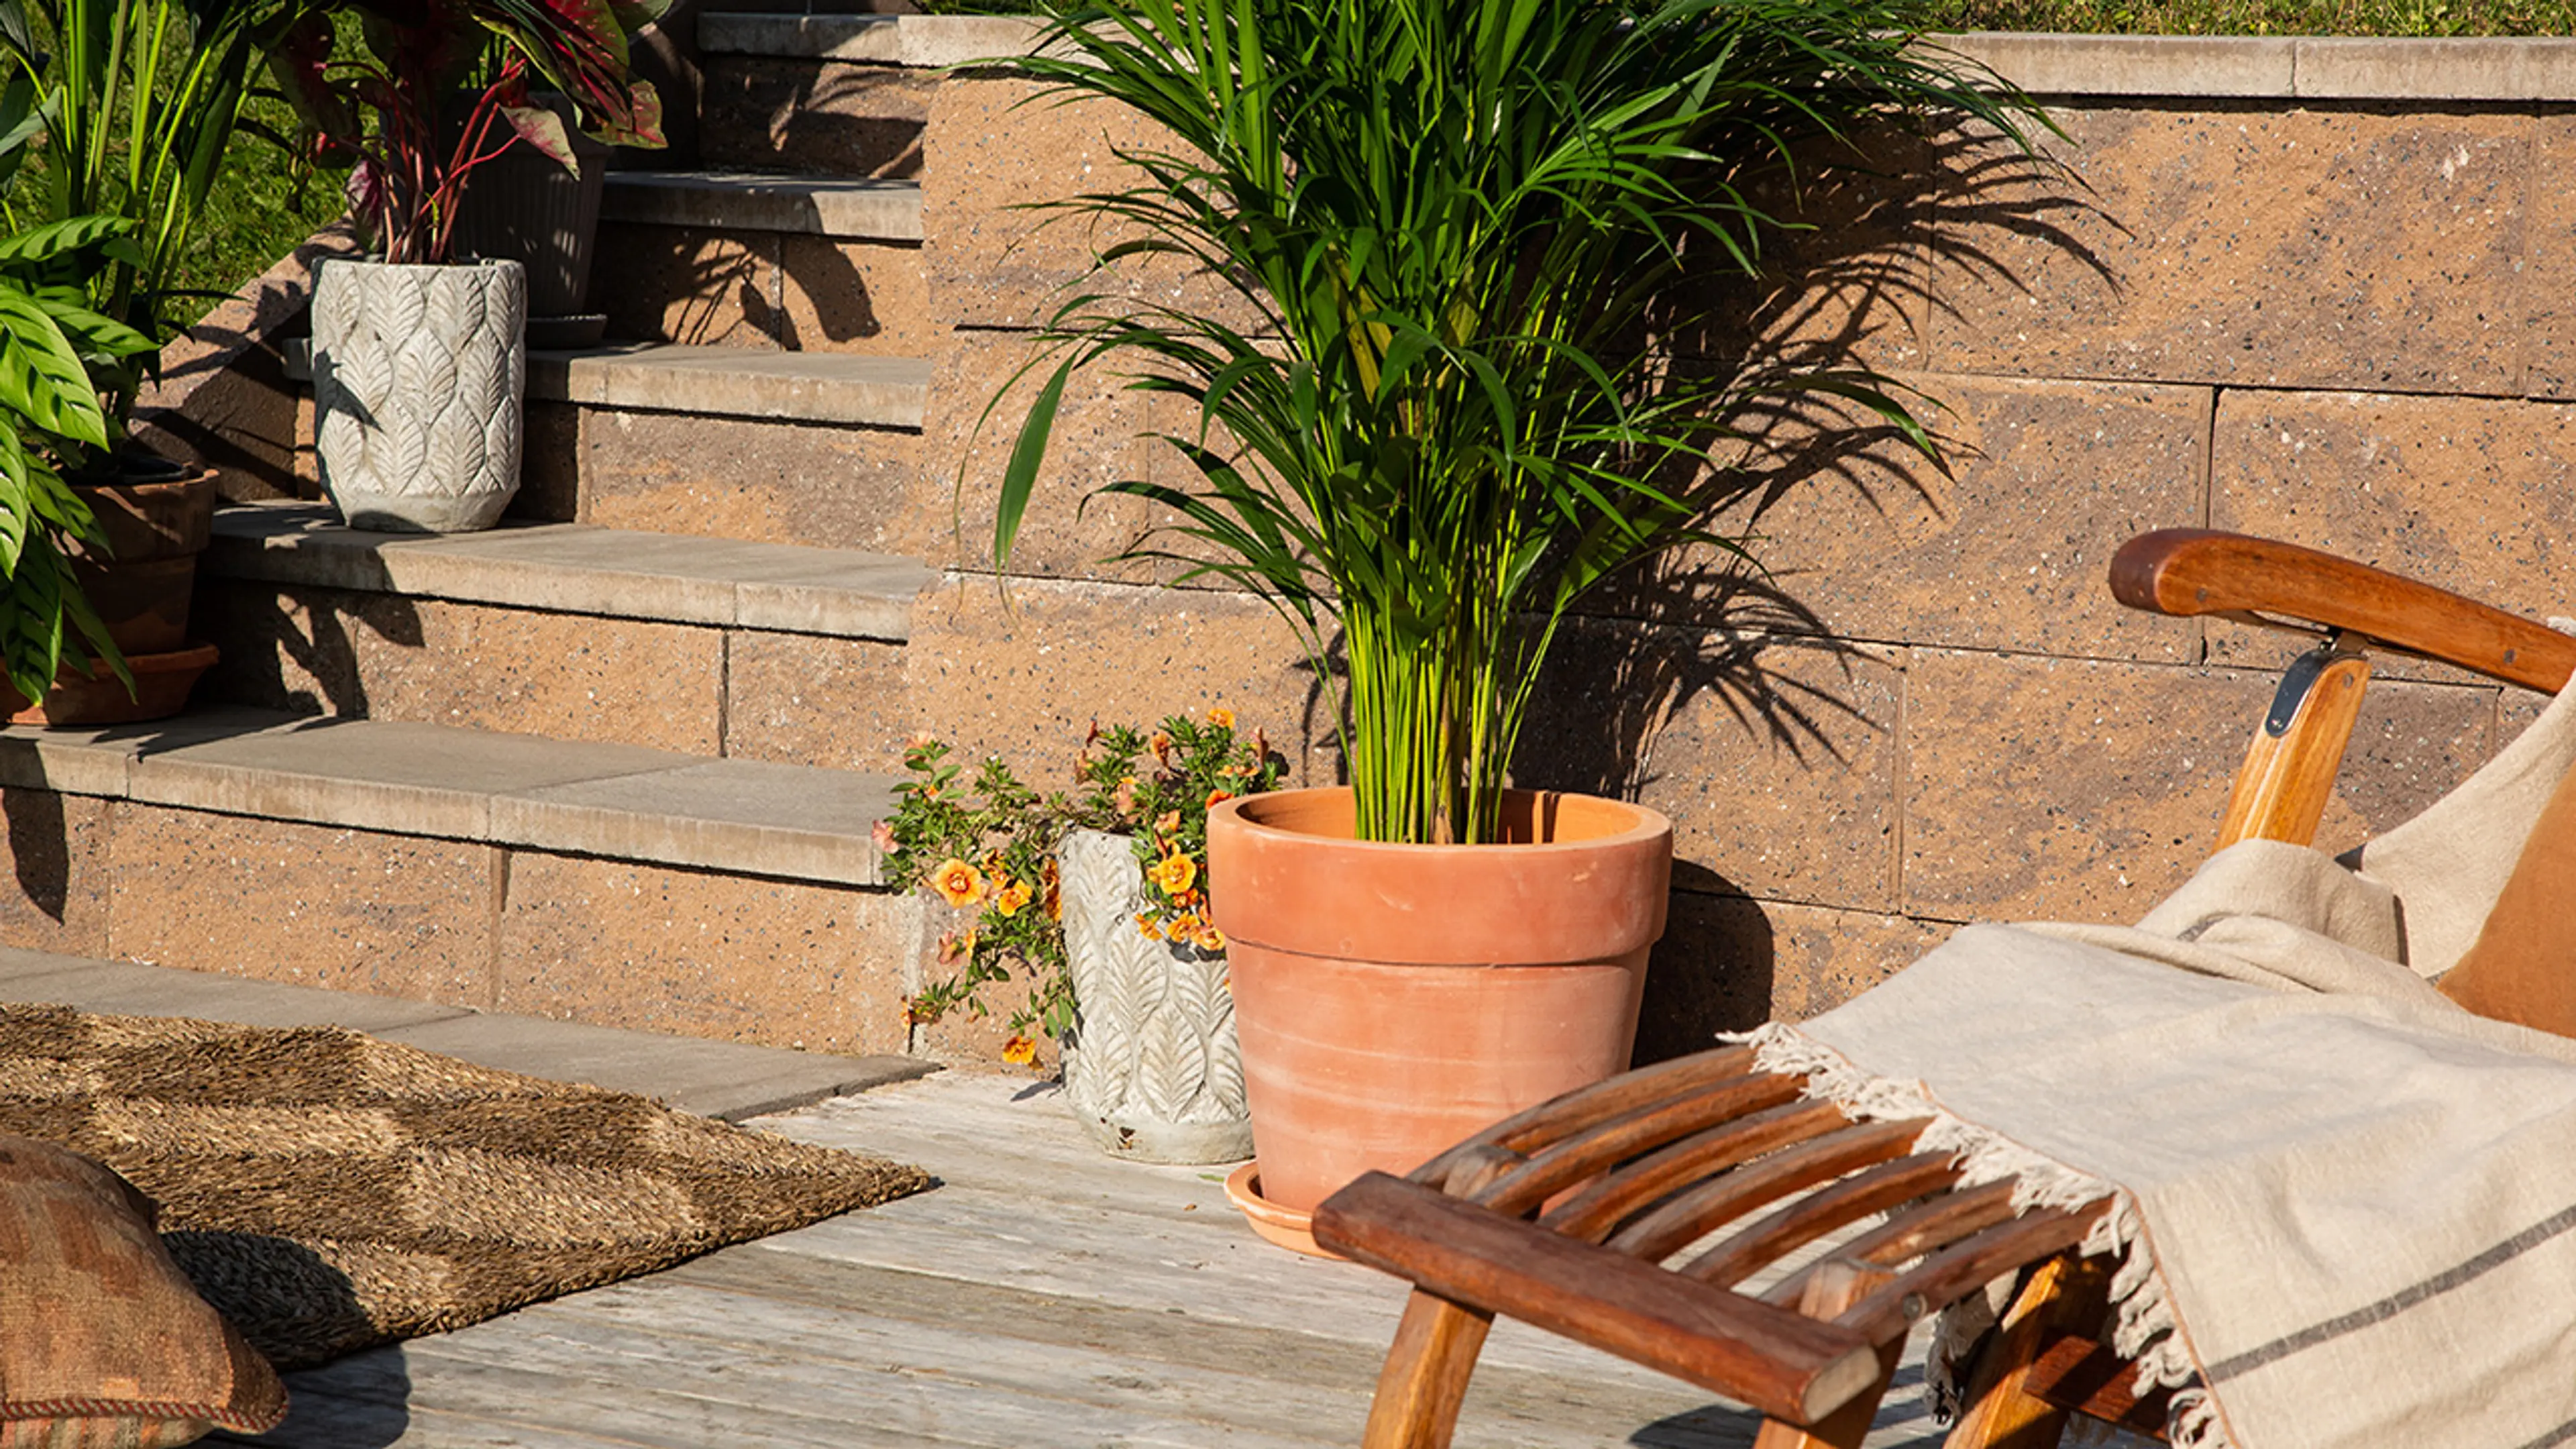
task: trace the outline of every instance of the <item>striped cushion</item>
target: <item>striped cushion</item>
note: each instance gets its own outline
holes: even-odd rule
[[[118,1175],[88,1158],[33,1139],[0,1135],[0,1449],[154,1449],[191,1442],[217,1426],[254,1434],[274,1426],[286,1412],[286,1392],[269,1365],[198,1296],[160,1242],[150,1201]]]

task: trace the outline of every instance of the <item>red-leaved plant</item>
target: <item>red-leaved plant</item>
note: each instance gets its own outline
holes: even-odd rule
[[[652,86],[628,75],[629,36],[665,11],[671,0],[308,0],[271,58],[271,70],[311,131],[317,160],[352,165],[349,187],[354,216],[388,263],[444,263],[449,258],[458,200],[471,173],[515,143],[528,143],[575,172],[578,168],[563,119],[530,95],[536,85],[566,96],[583,131],[610,144],[662,146],[660,101]],[[335,20],[344,11],[358,15],[364,53],[342,59]],[[465,84],[489,51],[498,53],[497,67],[477,90]],[[461,131],[449,123],[458,104],[467,106]],[[379,116],[373,135],[360,120],[367,108]]]

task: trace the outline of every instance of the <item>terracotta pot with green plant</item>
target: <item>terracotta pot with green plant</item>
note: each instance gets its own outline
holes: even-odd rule
[[[1031,1064],[1042,1034],[1057,1042],[1068,1104],[1090,1138],[1113,1157],[1161,1163],[1234,1162],[1251,1153],[1224,938],[1207,916],[1206,824],[1212,807],[1275,787],[1283,764],[1260,737],[1238,738],[1231,713],[1219,708],[1200,720],[1174,715],[1149,734],[1125,727],[1092,731],[1075,768],[1076,792],[1047,796],[1023,784],[999,758],[985,760],[970,780],[938,740],[919,740],[907,752],[900,807],[877,831],[890,878],[937,895],[966,922],[940,935],[938,962],[953,973],[925,987],[909,1005],[911,1021],[927,1024],[954,1012],[984,1016],[988,988],[1014,993],[1005,1059]]]
[[[628,35],[660,14],[668,0],[301,0],[303,11],[277,48],[271,67],[328,157],[352,163],[352,208],[375,259],[324,261],[317,272],[313,308],[317,454],[324,490],[352,526],[397,531],[461,531],[491,526],[519,488],[529,281],[521,260],[455,256],[459,203],[473,175],[520,145],[577,174],[580,168],[563,109],[601,142],[659,146],[660,104],[651,86],[628,76]],[[355,55],[339,56],[335,14],[354,11],[363,43]],[[533,94],[540,81],[561,98],[550,105]]]
[[[1761,185],[1872,164],[1854,139],[1903,114],[1982,121],[2017,139],[2034,114],[1989,75],[1919,46],[1895,0],[1128,0],[1099,9],[1047,4],[1053,23],[1027,67],[1062,96],[1122,102],[1172,137],[1169,149],[1122,153],[1134,179],[1060,204],[1118,241],[1101,258],[1178,265],[1226,304],[1204,311],[1110,285],[1065,303],[1047,325],[1034,397],[1001,486],[995,552],[1007,561],[1070,373],[1124,359],[1130,387],[1178,399],[1198,418],[1173,444],[1197,478],[1108,484],[1176,512],[1178,542],[1140,551],[1260,594],[1299,632],[1321,678],[1343,663],[1346,790],[1281,794],[1219,808],[1209,827],[1216,917],[1229,939],[1264,1197],[1293,1216],[1364,1166],[1404,1171],[1474,1126],[1626,1065],[1648,948],[1663,928],[1671,828],[1643,807],[1506,788],[1533,685],[1572,603],[1614,573],[1688,543],[1738,547],[1706,526],[1759,447],[1741,418],[1826,398],[1929,453],[1934,444],[1888,380],[1856,367],[1702,367],[1675,349],[1695,328],[1683,271],[1752,274],[1780,223],[1760,203]]]

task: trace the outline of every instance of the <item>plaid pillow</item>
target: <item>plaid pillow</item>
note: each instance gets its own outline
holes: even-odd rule
[[[34,1139],[0,1135],[0,1449],[156,1449],[189,1443],[217,1427],[255,1434],[273,1427],[287,1411],[287,1393],[270,1366],[193,1289],[154,1232],[154,1205],[122,1177],[92,1160]]]

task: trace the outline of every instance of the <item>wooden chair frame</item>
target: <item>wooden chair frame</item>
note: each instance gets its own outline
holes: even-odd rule
[[[2072,1254],[2104,1205],[2013,1214],[2010,1182],[1963,1189],[1945,1154],[1913,1151],[1923,1121],[1860,1123],[1802,1095],[1803,1078],[1756,1071],[1750,1048],[1725,1048],[1641,1069],[1549,1102],[1482,1131],[1403,1178],[1370,1172],[1320,1205],[1313,1223],[1319,1243],[1415,1284],[1378,1385],[1365,1449],[1445,1449],[1492,1317],[1513,1316],[1749,1404],[1765,1416],[1756,1449],[1851,1449],[1863,1440],[1912,1325],[2004,1275],[2022,1274],[2022,1288],[1972,1373],[1951,1449],[2048,1449],[2076,1413],[2162,1437],[2165,1403],[2097,1341],[2108,1298],[2100,1267]],[[2314,838],[2359,710],[2374,651],[2434,659],[2518,686],[2555,693],[2576,670],[2576,638],[2423,584],[2298,546],[2206,530],[2162,530],[2130,540],[2111,562],[2111,590],[2128,606],[2174,616],[2214,615],[2315,634],[2320,643],[2290,665],[2236,779],[2217,840]],[[1756,1294],[1743,1286],[1821,1239],[1857,1233]],[[1725,1237],[1669,1262],[1721,1229]]]

